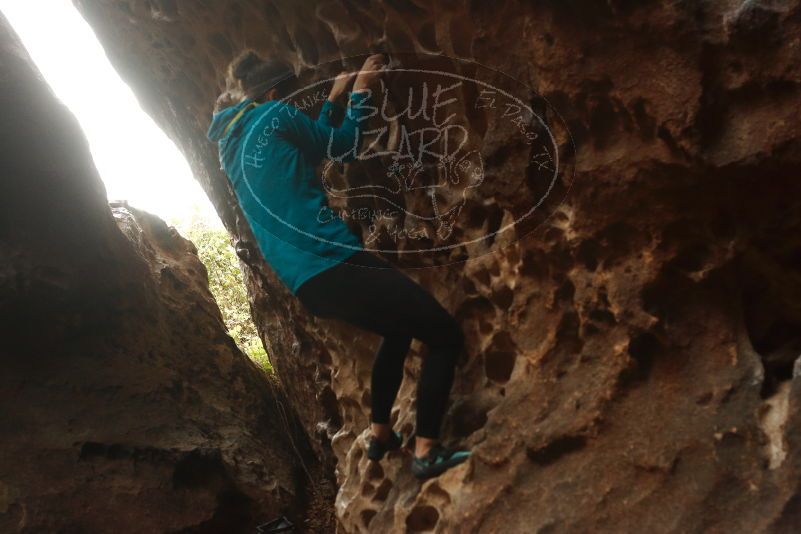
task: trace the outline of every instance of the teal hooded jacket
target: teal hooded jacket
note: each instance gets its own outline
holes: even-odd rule
[[[317,119],[313,120],[298,108],[287,102],[274,101],[258,104],[248,99],[214,114],[206,136],[218,144],[220,162],[232,185],[242,210],[252,230],[263,257],[293,294],[311,277],[345,260],[363,248],[362,242],[339,217],[333,217],[316,168],[323,159],[347,162],[356,159],[363,130],[370,111],[369,92],[351,93],[347,110],[326,100]],[[344,110],[344,117],[339,128],[333,126]]]

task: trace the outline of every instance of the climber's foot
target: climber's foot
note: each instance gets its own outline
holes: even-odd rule
[[[392,431],[389,438],[383,441],[378,439],[375,435],[371,435],[369,442],[367,453],[368,458],[375,461],[381,460],[387,452],[399,449],[403,442],[403,438],[400,433]]]
[[[471,452],[466,450],[460,450],[446,447],[440,444],[434,444],[425,456],[419,457],[414,455],[412,459],[412,471],[415,477],[422,480],[437,476],[450,468],[462,463],[470,456]]]

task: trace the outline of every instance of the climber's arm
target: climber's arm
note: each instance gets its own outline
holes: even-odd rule
[[[320,125],[336,128],[338,124],[340,124],[344,112],[344,108],[336,102],[332,101],[329,99],[324,102],[317,119],[317,121]]]
[[[357,157],[362,131],[366,126],[368,119],[379,110],[368,104],[371,93],[369,85],[380,73],[383,56],[378,53],[367,58],[361,70],[356,76],[353,91],[350,95],[348,108],[343,121],[339,128],[333,128],[325,119],[314,121],[297,110],[293,113],[289,110],[293,120],[282,120],[284,131],[289,139],[308,153],[315,159],[327,159],[340,162],[351,161]],[[334,100],[343,92],[352,74],[342,73],[337,79],[332,90]]]
[[[349,84],[353,80],[355,73],[342,72],[334,79],[334,83],[327,99],[323,105],[317,120],[323,125],[336,128],[341,121],[345,109],[340,104],[341,98],[345,93]]]
[[[315,159],[328,159],[336,161],[351,161],[356,158],[363,130],[366,126],[367,119],[378,110],[368,104],[370,95],[368,90],[351,93],[345,116],[339,128],[332,127],[325,119],[314,121],[300,111],[293,108],[289,110],[288,115],[282,115],[279,128],[293,143],[300,147]]]

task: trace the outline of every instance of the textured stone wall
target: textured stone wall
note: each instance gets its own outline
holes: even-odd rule
[[[342,531],[481,532],[793,532],[801,528],[801,418],[797,360],[801,339],[801,186],[799,169],[801,8],[797,1],[665,2],[293,1],[75,0],[144,106],[183,150],[234,236],[250,239],[205,133],[214,103],[237,98],[223,68],[246,44],[305,68],[376,49],[441,53],[491,66],[542,94],[565,120],[576,145],[574,182],[560,184],[567,199],[530,234],[513,236],[487,255],[469,252],[466,263],[408,271],[458,317],[468,338],[466,359],[458,372],[444,438],[474,447],[470,462],[422,485],[410,477],[406,458],[394,455],[380,465],[367,462],[363,450],[368,420],[370,363],[378,338],[342,324],[308,317],[261,261],[248,259],[247,277],[255,316],[280,377],[322,456],[337,463],[337,513]],[[537,191],[520,182],[521,160],[529,154],[498,127],[479,131],[485,168],[496,188],[475,227],[502,218]],[[409,431],[414,419],[414,385],[423,351],[415,344],[394,416],[397,428]],[[358,177],[358,164],[345,173]]]
[[[4,18],[0,18],[0,104],[4,110],[0,135],[0,369],[0,532],[253,532],[253,526],[285,512],[301,525],[312,516],[321,531],[334,519],[326,510],[326,485],[294,413],[280,389],[243,354],[226,333],[220,312],[209,290],[206,271],[193,245],[153,215],[120,204],[111,209],[77,121],[51,92]]]

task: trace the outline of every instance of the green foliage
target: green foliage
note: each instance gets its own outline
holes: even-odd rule
[[[173,221],[172,223],[182,235],[194,243],[198,251],[198,255],[208,271],[209,287],[222,313],[228,332],[243,352],[267,372],[272,372],[272,365],[250,315],[247,293],[238,259],[232,246],[227,232],[224,228],[211,226],[196,213],[189,221]]]

